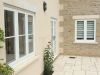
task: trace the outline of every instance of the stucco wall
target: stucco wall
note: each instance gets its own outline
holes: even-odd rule
[[[96,19],[97,23],[96,24],[96,40],[97,44],[87,43],[89,44],[83,43],[84,44],[78,43],[74,43],[75,41],[75,19],[74,21],[73,16],[82,15],[100,15],[100,1],[98,0],[60,0],[60,18],[61,16],[60,25],[60,29],[61,27],[62,31],[60,31],[60,37],[61,41],[60,44],[60,48],[63,54],[73,55],[77,55],[92,56],[100,56],[100,18]]]
[[[29,9],[25,7],[28,6],[25,4],[27,4],[30,6],[28,7],[32,6],[34,6],[30,8],[32,9],[33,8],[35,8],[36,12],[35,19],[35,55],[36,59],[34,60],[32,60],[34,61],[28,64],[30,65],[24,66],[25,67],[17,72],[15,70],[16,75],[40,75],[43,71],[43,51],[46,46],[47,45],[50,40],[51,42],[51,25],[50,20],[51,22],[50,18],[53,17],[57,19],[57,29],[60,28],[58,27],[59,25],[59,7],[58,0],[46,0],[47,4],[47,10],[44,14],[43,7],[43,1],[45,0],[23,0],[25,1],[21,0],[0,0],[0,26],[3,30],[4,28],[4,3],[10,4],[10,5],[26,9]],[[6,57],[5,47],[2,48],[0,48],[0,58],[3,58],[5,63]],[[59,54],[59,50],[58,41],[57,42],[57,55]],[[59,33],[58,30],[57,31],[57,40],[59,39],[58,36]],[[26,63],[25,61],[24,63]]]

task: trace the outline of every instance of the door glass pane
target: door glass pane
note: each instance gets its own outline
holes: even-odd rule
[[[18,16],[19,28],[19,35],[21,35],[25,34],[25,14],[19,13],[18,12]]]
[[[19,36],[19,48],[20,52],[19,50],[20,54],[20,57],[24,56],[26,51],[25,48],[25,36]]]
[[[33,52],[33,35],[29,35],[29,53]]]
[[[6,50],[6,61],[9,62],[16,60],[15,59],[15,46],[14,48],[15,44],[14,38],[10,38],[5,40]]]
[[[28,34],[32,34],[33,32],[33,17],[29,15],[28,18]]]
[[[6,37],[13,36],[14,36],[14,13],[15,12],[6,10],[4,11],[4,15],[5,19],[4,17],[5,21],[4,19],[5,23],[5,35]]]

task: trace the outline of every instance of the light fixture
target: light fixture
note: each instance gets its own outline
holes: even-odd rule
[[[47,4],[44,0],[43,5],[43,7],[44,13],[47,9]]]

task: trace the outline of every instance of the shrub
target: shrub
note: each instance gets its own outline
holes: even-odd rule
[[[9,65],[5,64],[0,64],[0,75],[2,74],[3,75],[13,75],[14,71]]]
[[[44,70],[43,75],[52,75],[54,71],[53,70],[53,61],[54,57],[53,52],[51,48],[51,44],[49,42],[49,46],[48,44],[47,48],[45,48],[44,53]]]
[[[4,41],[4,33],[2,29],[0,27],[0,41]]]

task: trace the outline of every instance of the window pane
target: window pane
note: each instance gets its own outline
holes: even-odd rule
[[[94,40],[94,21],[87,21],[87,39],[90,40]]]
[[[6,37],[13,36],[14,36],[14,13],[11,11],[6,10],[4,11],[4,15],[5,19],[4,17],[5,21],[4,19],[5,23],[5,35]]]
[[[77,21],[77,39],[79,40],[83,40],[84,38],[84,21]]]
[[[25,34],[25,15],[21,13],[18,13],[18,17],[19,27],[19,35],[21,35]]]
[[[33,35],[29,35],[29,53],[33,52]]]
[[[15,59],[15,47],[14,49],[15,43],[14,38],[10,38],[5,40],[6,50],[6,61],[9,62],[16,60]]]
[[[87,30],[91,30],[94,31],[94,21],[87,21]]]
[[[79,40],[83,40],[84,38],[84,31],[77,31],[77,39]]]
[[[25,36],[19,36],[19,48],[20,52],[19,50],[20,54],[20,57],[24,56],[26,51],[25,48]]]
[[[87,31],[87,39],[90,40],[94,40],[94,31]]]
[[[28,16],[28,33],[31,34],[33,33],[33,25],[32,27],[33,23],[33,17],[32,16]]]
[[[84,21],[78,21],[77,24],[77,30],[84,30]]]

